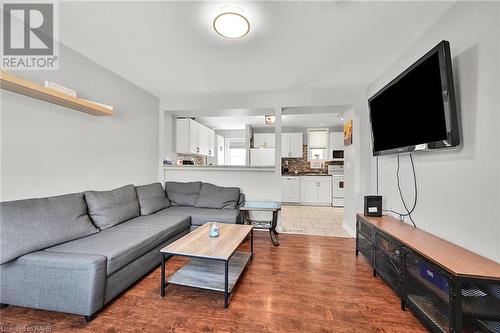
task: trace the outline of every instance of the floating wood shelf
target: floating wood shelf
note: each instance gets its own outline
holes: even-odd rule
[[[79,111],[98,116],[105,116],[114,115],[115,113],[111,110],[94,103],[71,96],[62,93],[52,89],[50,89],[35,83],[15,76],[11,74],[2,71],[0,75],[0,88],[28,96],[51,103],[56,104]]]

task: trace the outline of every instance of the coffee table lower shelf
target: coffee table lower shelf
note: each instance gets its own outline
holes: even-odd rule
[[[225,286],[225,262],[221,260],[198,258],[192,258],[192,259],[169,278],[168,277],[167,283],[217,291],[224,292]],[[251,258],[252,253],[248,252],[236,251],[229,261],[228,280],[228,291],[231,292]]]

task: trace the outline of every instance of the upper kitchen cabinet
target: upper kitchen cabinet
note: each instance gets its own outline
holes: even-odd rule
[[[328,159],[329,141],[329,128],[309,128],[308,131],[308,160],[324,160]]]
[[[176,128],[176,141],[177,153],[191,154],[195,154],[214,157],[215,153],[214,147],[215,145],[215,132],[211,129],[191,119],[177,119]]]
[[[223,137],[220,135],[216,135],[217,145],[217,153],[216,151],[217,157],[217,164],[220,165],[224,165],[225,163],[225,142],[224,137]]]
[[[333,150],[343,150],[344,148],[344,137],[343,132],[331,132],[330,135],[330,149]]]
[[[275,134],[273,133],[254,133],[253,136],[253,148],[275,148]]]
[[[282,157],[299,158],[303,158],[303,134],[299,132],[300,133],[282,133]]]

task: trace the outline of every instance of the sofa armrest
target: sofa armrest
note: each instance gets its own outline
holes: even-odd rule
[[[90,316],[103,306],[105,284],[106,280],[106,269],[107,257],[99,255],[80,254],[46,251],[39,251],[25,255],[7,263],[0,265],[0,303],[16,305],[47,310],[72,313],[86,316]]]
[[[237,209],[238,209],[244,205],[245,203],[245,195],[242,193],[240,193],[238,201],[236,208]]]

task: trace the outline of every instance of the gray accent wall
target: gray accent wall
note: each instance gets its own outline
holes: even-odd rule
[[[76,90],[79,97],[114,106],[116,115],[109,117],[98,117],[7,91],[1,90],[1,201],[33,197],[48,196],[91,189],[102,190],[109,189],[131,183],[142,184],[156,181],[158,173],[158,121],[159,99],[153,95],[67,47],[60,45],[59,50],[60,67],[58,71],[20,71],[11,73],[43,85],[44,80],[49,80]]]

